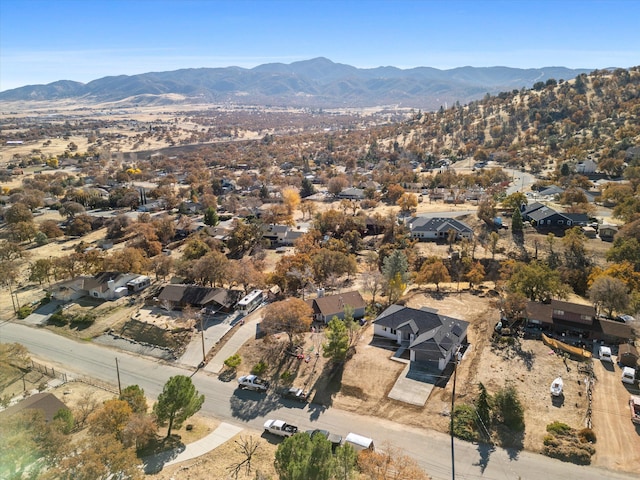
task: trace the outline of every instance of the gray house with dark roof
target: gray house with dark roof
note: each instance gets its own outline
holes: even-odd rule
[[[396,305],[391,305],[374,320],[374,335],[394,340],[397,344],[410,350],[410,361],[425,367],[441,371],[445,369],[458,347],[467,343],[467,331],[469,322],[439,314],[435,311],[427,308],[417,309]]]
[[[473,236],[473,229],[461,221],[451,218],[431,218],[418,216],[410,219],[408,224],[410,231],[411,237],[420,241],[439,240],[447,240],[450,231],[456,232],[456,239],[464,238],[471,239]]]

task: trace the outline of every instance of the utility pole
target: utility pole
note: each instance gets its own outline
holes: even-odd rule
[[[118,384],[119,394],[120,396],[122,392],[121,388],[121,384],[119,368],[118,361],[117,357],[115,358],[117,374]]]
[[[206,362],[205,341],[204,336],[204,325],[203,314],[200,314],[201,337],[202,343],[202,354],[203,358],[201,366],[204,367],[204,366]]]
[[[455,480],[455,461],[454,438],[454,413],[455,395],[457,372],[457,367],[459,359],[460,345],[455,348],[454,357],[453,384],[451,401],[450,424],[451,452],[452,476],[452,480]]]

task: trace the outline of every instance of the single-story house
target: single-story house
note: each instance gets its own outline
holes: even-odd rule
[[[352,187],[343,189],[340,193],[338,193],[336,197],[340,199],[362,200],[365,199],[365,194],[363,189],[355,188]]]
[[[461,221],[451,218],[431,218],[419,216],[410,219],[408,224],[410,231],[411,237],[420,241],[439,240],[448,240],[449,231],[454,231],[456,235],[456,240],[462,238],[471,239],[473,236],[473,229]]]
[[[619,346],[618,358],[618,362],[623,365],[634,368],[638,367],[638,361],[640,358],[638,351],[634,345],[630,343],[624,343]]]
[[[571,228],[575,226],[588,226],[588,216],[584,214],[564,213],[558,212],[551,208],[545,206],[527,214],[527,219],[538,229],[552,229],[556,228],[565,229]]]
[[[613,344],[623,343],[633,338],[633,332],[630,326],[623,323],[597,317],[595,307],[556,300],[552,300],[549,304],[531,301],[527,303],[525,314],[529,325],[539,325],[544,330],[553,332],[557,334],[587,340],[600,340]]]
[[[229,290],[222,288],[216,288],[192,285],[176,284],[171,284],[165,286],[157,297],[158,301],[163,305],[173,308],[181,309],[188,306],[200,309],[205,308],[212,311],[218,311],[231,312],[237,303],[243,296],[243,292],[236,290]]]
[[[81,276],[54,284],[50,289],[51,295],[55,300],[66,301],[71,301],[86,296],[106,300],[114,300],[130,293],[139,291],[150,285],[150,278],[146,276],[132,273],[108,272],[102,272],[92,276]]]
[[[467,343],[467,331],[469,323],[462,320],[442,315],[429,308],[416,309],[398,305],[391,305],[374,320],[374,335],[394,340],[399,346],[410,349],[410,361],[422,366],[440,371],[444,370],[458,349],[460,347]]]
[[[30,396],[16,404],[11,406],[0,412],[0,419],[3,417],[7,418],[17,414],[25,410],[39,410],[43,412],[44,418],[47,423],[52,421],[55,415],[62,409],[67,409],[68,407],[52,393],[48,392],[42,392]]]
[[[353,319],[359,319],[365,316],[366,302],[358,291],[352,291],[339,294],[331,295],[323,295],[313,299],[309,299],[305,302],[312,308],[314,321],[328,323],[334,316],[340,319],[344,319],[345,313],[345,307],[349,307],[353,309]]]

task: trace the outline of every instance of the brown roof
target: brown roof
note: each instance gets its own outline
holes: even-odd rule
[[[52,421],[54,416],[58,413],[59,409],[69,408],[53,394],[47,392],[43,392],[32,395],[18,403],[18,404],[11,406],[0,412],[0,416],[11,416],[17,414],[22,411],[28,409],[40,410],[43,411],[45,420],[48,422]]]
[[[355,309],[365,308],[366,303],[358,291],[353,291],[340,294],[325,296],[310,300],[309,303],[314,310],[318,310],[323,316],[333,315],[344,311],[345,306],[347,305]]]
[[[595,317],[596,313],[595,309],[592,305],[588,305],[578,304],[570,302],[566,302],[557,300],[552,300],[551,305],[552,309],[562,310],[568,312]]]
[[[596,323],[600,324],[600,329],[604,334],[626,340],[631,339],[633,336],[632,328],[630,326],[620,322],[610,320],[600,319]]]
[[[625,355],[629,355],[634,356],[637,358],[639,357],[638,351],[633,344],[625,343],[619,346],[619,356]]]
[[[553,309],[550,304],[545,304],[537,302],[529,301],[526,305],[526,317],[531,320],[536,320],[540,321],[544,323],[553,323],[552,318],[552,313]]]

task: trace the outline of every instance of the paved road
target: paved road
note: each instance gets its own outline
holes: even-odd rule
[[[261,431],[265,417],[280,418],[298,425],[301,429],[322,428],[344,435],[352,431],[374,438],[378,446],[388,441],[416,459],[434,479],[447,479],[451,477],[450,458],[450,441],[447,434],[400,425],[387,420],[362,416],[313,404],[303,406],[296,402],[286,402],[273,395],[266,396],[255,392],[236,391],[234,382],[226,383],[206,372],[199,371],[193,375],[194,384],[206,398],[202,412],[229,423]],[[167,379],[175,374],[190,374],[190,372],[171,365],[92,344],[77,342],[54,334],[48,331],[8,322],[0,325],[0,342],[20,342],[28,347],[34,356],[46,359],[65,369],[116,384],[115,357],[119,360],[120,374],[123,385],[138,384],[151,397],[157,397]],[[466,480],[479,478],[501,480],[529,479],[560,480],[578,478],[582,480],[631,479],[638,476],[589,467],[579,467],[527,452],[513,452],[502,449],[493,450],[468,443],[456,441],[456,478]]]

